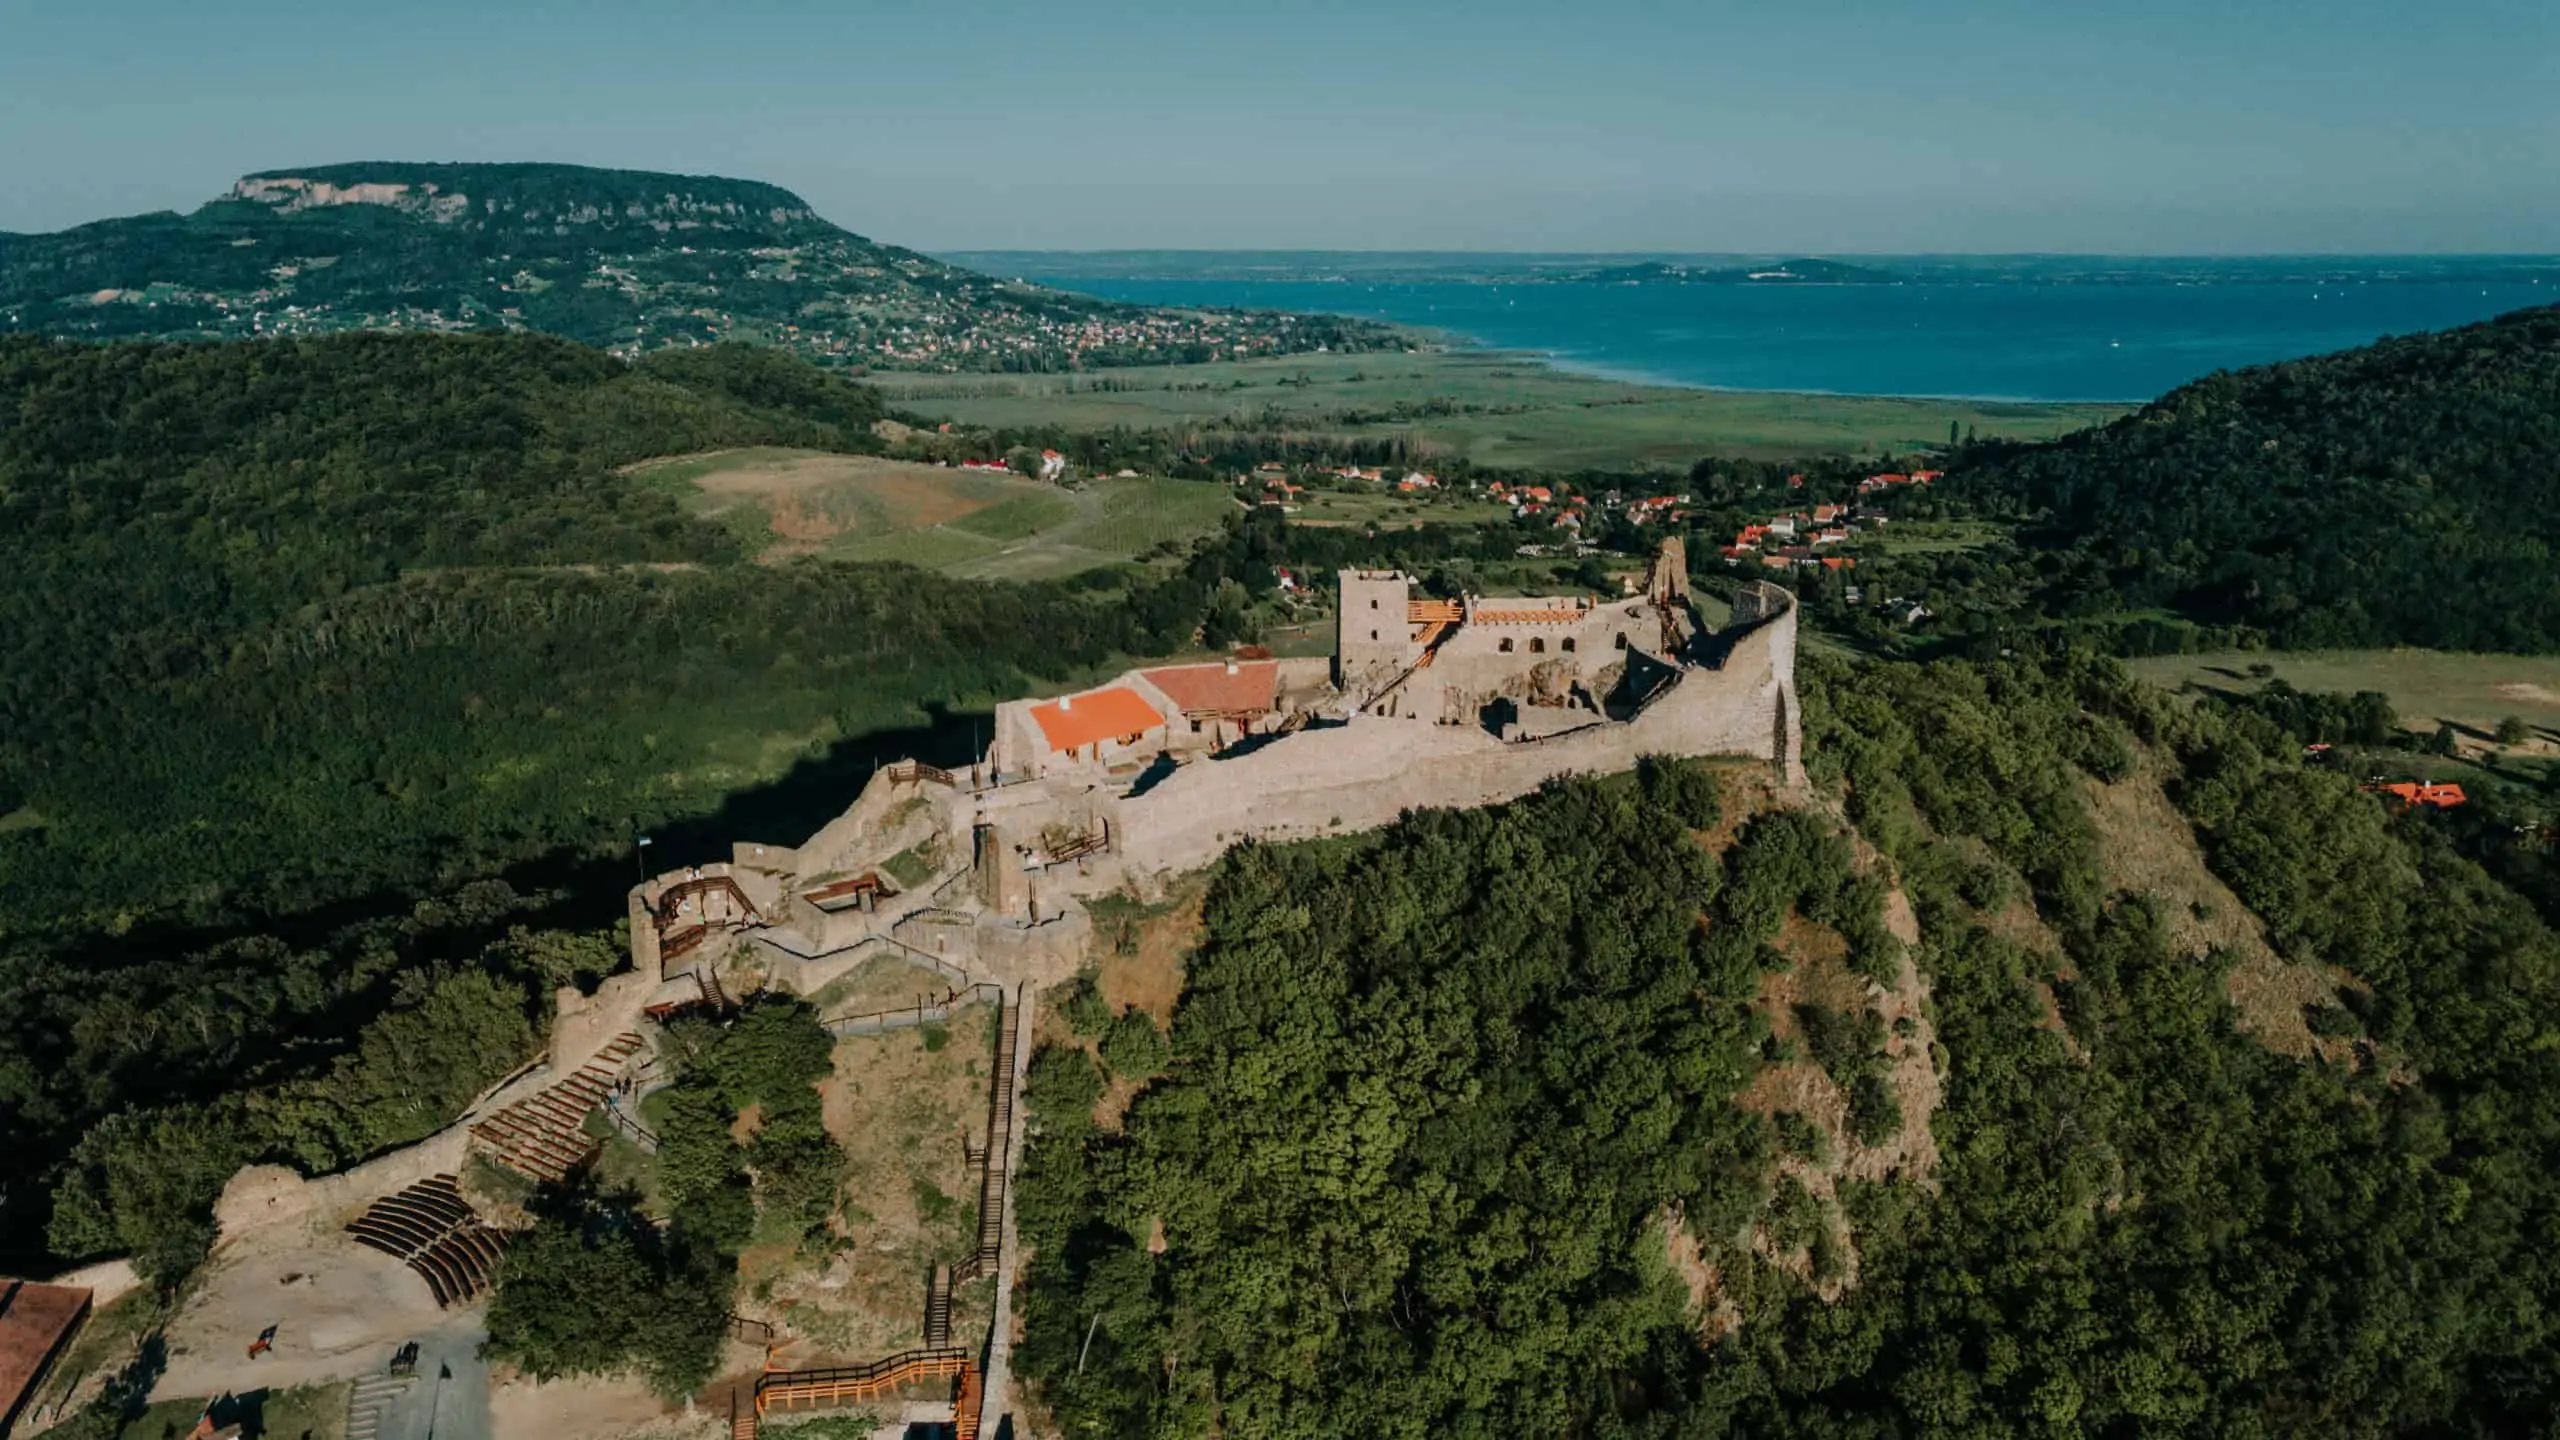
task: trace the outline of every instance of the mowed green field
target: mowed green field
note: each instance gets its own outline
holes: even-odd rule
[[[2547,730],[2560,730],[2560,657],[2462,653],[2412,649],[2290,652],[2218,652],[2199,655],[2150,657],[2127,662],[2142,677],[2173,688],[2190,681],[2207,688],[2246,690],[2260,683],[2248,673],[2251,664],[2271,664],[2275,675],[2300,690],[2315,692],[2381,691],[2405,722],[2448,722],[2485,730],[2510,715]]]
[[[1785,458],[1821,454],[1911,453],[1947,442],[1950,424],[1983,437],[2046,438],[2119,416],[2127,407],[1710,391],[1619,382],[1569,374],[1530,357],[1496,352],[1432,352],[1412,354],[1320,355],[1068,375],[968,376],[881,374],[866,377],[899,407],[936,418],[981,425],[1184,429],[1206,426],[1406,440],[1420,458],[1460,456],[1484,465],[1520,469],[1684,469],[1704,454]]]
[[[1310,488],[1301,492],[1288,516],[1290,523],[1321,526],[1401,528],[1437,524],[1473,524],[1507,521],[1511,513],[1507,505],[1457,494],[1421,499],[1393,492],[1323,491]]]
[[[1150,477],[1093,480],[1077,491],[1021,477],[818,451],[754,448],[651,462],[633,468],[635,478],[678,494],[688,510],[729,526],[770,563],[805,555],[902,562],[971,578],[1036,579],[1134,559],[1168,542],[1181,546],[1215,529],[1239,508],[1226,485]]]

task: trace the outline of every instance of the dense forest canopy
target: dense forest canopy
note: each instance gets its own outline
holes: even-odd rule
[[[2388,339],[2360,349],[2206,377],[2106,426],[2036,447],[1981,446],[1949,480],[1953,493],[2030,522],[2029,540],[2062,551],[2072,563],[2053,588],[2058,608],[2098,611],[2168,606],[2204,623],[2255,625],[2286,646],[2406,644],[2458,649],[2539,650],[2560,647],[2560,513],[2550,483],[2560,446],[2560,307],[2527,310],[2452,331]]]
[[[1117,1436],[2346,1434],[2544,1433],[2560,1386],[2550,1228],[2560,1222],[2560,936],[2440,833],[2298,759],[2299,741],[2258,716],[2186,707],[2099,660],[2021,655],[2004,661],[1814,667],[1806,682],[1808,756],[1917,909],[1943,1090],[1932,1179],[1841,1180],[1837,1220],[1858,1261],[1834,1298],[1756,1237],[1822,1234],[1820,1212],[1771,1157],[1823,1150],[1798,1116],[1756,1116],[1733,1102],[1773,1050],[1752,992],[1800,963],[1763,942],[1785,912],[1859,929],[1858,864],[1818,817],[1762,816],[1716,862],[1688,829],[1710,811],[1654,777],[1573,783],[1493,812],[1418,815],[1370,839],[1231,854],[1218,873],[1171,1037],[1172,1065],[1106,1130],[1088,1109],[1100,1087],[1078,1051],[1044,1051],[1026,1098],[1040,1127],[1023,1188],[1029,1329],[1016,1355],[1070,1433]],[[2307,1018],[2344,1048],[2294,1059],[2245,1027],[2225,985],[2234,956],[2181,943],[2161,897],[2109,889],[2092,794],[2165,767],[2213,868],[2259,911],[2288,962],[2337,965],[2347,978]],[[1710,1282],[1664,1245],[1669,1214]]]
[[[427,1004],[425,972],[523,973],[487,946],[510,927],[610,925],[639,827],[680,860],[743,835],[795,840],[847,804],[873,762],[915,752],[957,762],[975,742],[967,721],[935,718],[1122,655],[1162,655],[1220,635],[1247,585],[1269,590],[1274,526],[1242,526],[1178,565],[1035,584],[962,583],[891,565],[746,563],[733,536],[617,468],[639,457],[761,443],[869,450],[875,396],[773,351],[721,346],[625,362],[551,338],[354,335],[250,344],[94,346],[0,339],[0,993],[0,1139],[39,1176],[119,1109],[178,1105],[166,1133],[230,1134],[186,1108],[247,1087],[324,1080],[379,1017]],[[243,1129],[160,1197],[180,1210],[208,1199],[203,1176],[249,1152],[330,1167],[408,1135],[401,1125],[332,1120]],[[49,1183],[0,1190],[0,1255],[40,1251]],[[101,1219],[54,1231],[67,1259],[126,1232]],[[494,1004],[447,1013],[463,1035],[509,1033]],[[158,1120],[113,1132],[144,1147]],[[527,1017],[549,990],[526,986]]]

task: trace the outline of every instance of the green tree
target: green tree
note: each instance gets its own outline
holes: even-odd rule
[[[497,1293],[488,1310],[485,1352],[541,1379],[609,1375],[636,1369],[662,1397],[676,1398],[697,1390],[712,1377],[726,1330],[730,1289],[726,1264],[714,1253],[671,1241],[631,1211],[589,1196],[566,1200],[510,1246],[500,1265]]]
[[[1145,1078],[1161,1072],[1170,1060],[1170,1050],[1165,1037],[1150,1014],[1143,1010],[1131,1008],[1112,1021],[1100,1041],[1101,1058],[1114,1074],[1128,1078]]]

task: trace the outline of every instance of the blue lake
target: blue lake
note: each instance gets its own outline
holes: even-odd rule
[[[2026,276],[1985,281],[1914,280],[1885,285],[1635,285],[1484,278],[1287,278],[1075,273],[1075,255],[1052,255],[1041,266],[1009,269],[1048,284],[1118,300],[1170,305],[1214,305],[1339,313],[1438,329],[1469,343],[1541,353],[1567,368],[1613,377],[1729,389],[2049,400],[2140,401],[2213,371],[2353,347],[2383,336],[2457,326],[2528,306],[2560,302],[2560,272],[2463,279],[2393,278],[2262,279],[2243,261],[2221,277],[2048,283]]]

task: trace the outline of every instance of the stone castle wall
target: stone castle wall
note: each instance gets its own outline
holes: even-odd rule
[[[1740,755],[1772,760],[1800,781],[1800,737],[1793,679],[1797,616],[1791,604],[1756,595],[1750,603],[1760,623],[1732,640],[1720,668],[1687,667],[1631,721],[1590,725],[1539,742],[1507,743],[1477,727],[1361,714],[1343,726],[1314,730],[1233,758],[1192,763],[1118,808],[1122,858],[1133,876],[1177,872],[1206,865],[1232,843],[1247,839],[1275,841],[1354,832],[1390,823],[1407,808],[1476,806],[1517,798],[1558,774],[1622,772],[1644,755]]]

